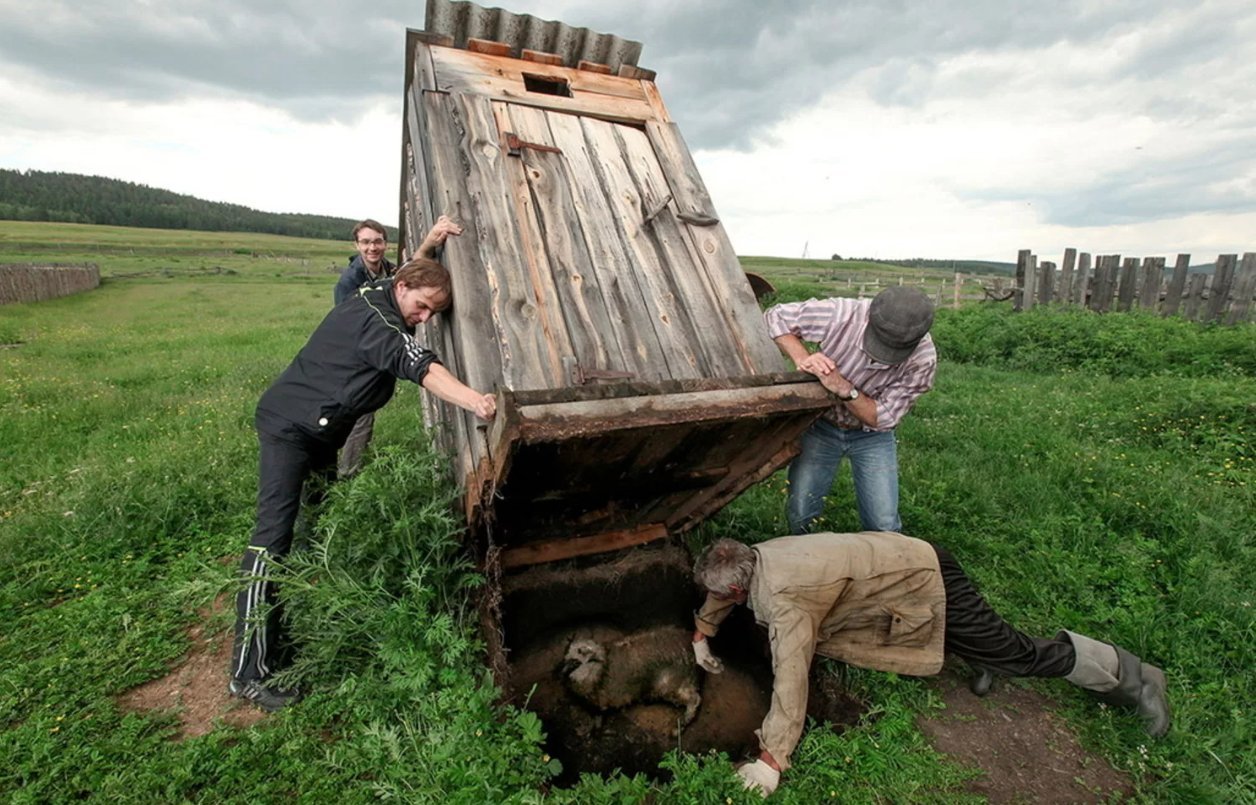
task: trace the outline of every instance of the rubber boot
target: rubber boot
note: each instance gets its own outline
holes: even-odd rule
[[[995,680],[995,672],[988,667],[970,662],[969,664],[973,674],[969,679],[969,687],[971,692],[978,697],[983,697],[990,693],[993,688]]]
[[[1171,716],[1166,694],[1166,682],[1162,669],[1143,662],[1137,657],[1119,646],[1100,642],[1079,634],[1063,631],[1057,637],[1066,636],[1074,646],[1076,657],[1074,669],[1065,679],[1092,692],[1105,704],[1134,708],[1143,720],[1146,731],[1153,737],[1162,737],[1170,728]]]

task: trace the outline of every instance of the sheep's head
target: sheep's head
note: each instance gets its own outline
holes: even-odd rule
[[[589,636],[576,635],[572,640],[567,649],[561,669],[561,674],[575,686],[586,690],[595,687],[604,673],[607,654],[604,646]]]

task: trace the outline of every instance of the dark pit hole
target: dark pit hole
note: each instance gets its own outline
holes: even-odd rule
[[[568,81],[564,79],[524,73],[523,78],[526,91],[536,93],[565,97],[573,97]]]
[[[678,747],[689,753],[724,752],[734,759],[756,756],[759,748],[754,732],[761,724],[770,704],[772,678],[767,635],[744,606],[734,610],[711,645],[726,670],[717,676],[693,667],[688,643],[699,595],[691,580],[691,558],[683,548],[668,544],[528,568],[503,579],[502,622],[509,669],[508,699],[533,711],[546,724],[546,752],[562,761],[563,771],[555,785],[573,785],[581,773],[608,774],[616,770],[665,781],[670,774],[657,766],[667,752]],[[574,633],[579,632],[620,648],[613,659],[640,667],[659,668],[656,647],[660,641],[682,653],[697,679],[702,701],[695,720],[679,730],[683,709],[673,704],[644,700],[625,706],[601,710],[572,692],[560,669]],[[865,707],[845,692],[830,663],[814,663],[808,712],[810,717],[838,728],[857,722]]]

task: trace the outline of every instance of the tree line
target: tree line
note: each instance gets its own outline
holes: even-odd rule
[[[0,169],[0,219],[61,222],[174,229],[263,233],[323,239],[348,240],[355,221],[350,219],[294,213],[268,213],[240,205],[209,201],[135,183],[103,177],[70,173]],[[395,239],[397,231],[389,226],[389,238]]]

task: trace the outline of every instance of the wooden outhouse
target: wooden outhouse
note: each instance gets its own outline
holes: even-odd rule
[[[636,66],[641,44],[469,3],[428,0],[426,30],[407,32],[400,241],[412,254],[437,215],[448,214],[464,226],[464,234],[447,242],[442,259],[454,278],[453,308],[424,326],[423,336],[451,370],[471,386],[499,394],[499,416],[490,426],[425,394],[425,419],[454,458],[469,525],[482,553],[507,569],[648,543],[692,527],[794,456],[797,437],[830,403],[822,387],[808,376],[790,372],[763,327],[761,312],[693,160],[654,83],[654,73]]]

